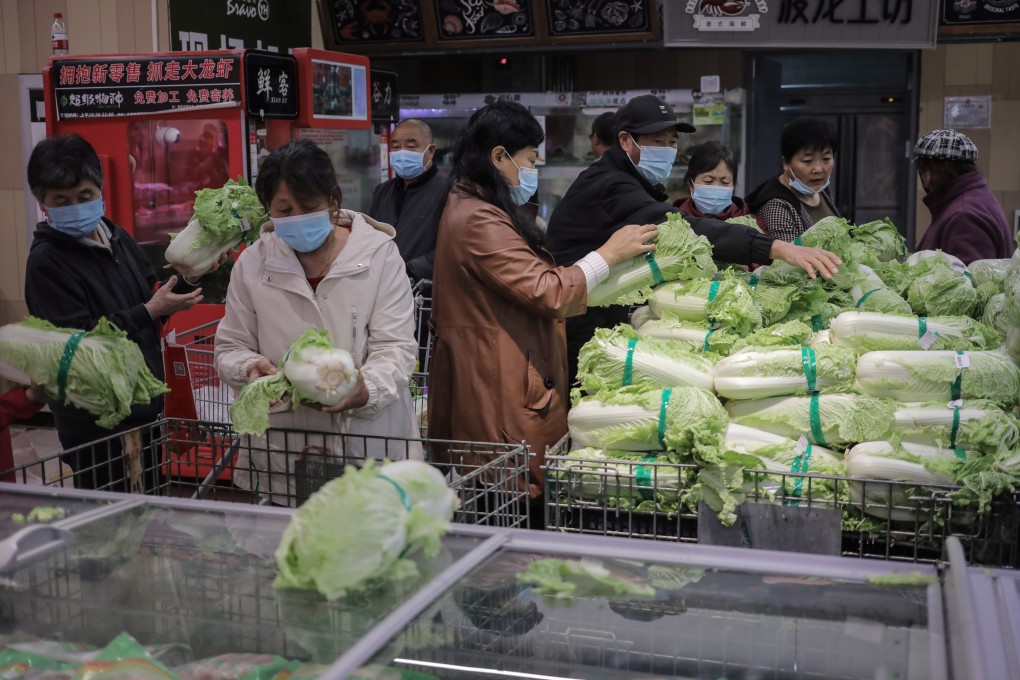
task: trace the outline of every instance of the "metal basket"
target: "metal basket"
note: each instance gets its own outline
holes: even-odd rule
[[[1010,494],[997,499],[988,515],[979,516],[972,508],[955,506],[950,495],[959,487],[910,484],[819,475],[746,470],[745,474],[748,502],[811,509],[838,510],[842,514],[841,555],[929,563],[941,562],[946,538],[952,534],[960,538],[970,563],[1019,568],[1020,494]],[[569,442],[566,438],[546,452],[546,522],[548,530],[684,542],[706,542],[703,529],[699,535],[699,512],[685,504],[697,471],[697,465],[649,461],[580,462],[569,456]],[[754,542],[746,539],[742,545],[754,548]]]
[[[523,445],[409,439],[270,428],[262,437],[237,435],[228,424],[182,419],[165,419],[9,470],[18,484],[37,474],[47,462],[58,457],[75,470],[69,479],[78,488],[296,507],[330,479],[341,475],[348,465],[362,467],[368,459],[387,460],[428,459],[430,451],[442,446],[448,464],[439,465],[461,502],[453,521],[509,527],[528,527],[528,449]],[[204,477],[196,478],[191,469],[182,469],[178,461],[194,456],[195,448],[210,452],[212,463]]]

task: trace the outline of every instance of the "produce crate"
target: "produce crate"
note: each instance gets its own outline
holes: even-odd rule
[[[838,509],[843,515],[841,546],[842,555],[892,560],[933,563],[942,561],[944,540],[951,535],[959,537],[972,564],[1020,568],[1020,494],[1009,494],[996,500],[990,513],[980,517],[970,508],[953,506],[950,495],[957,486],[931,486],[806,474],[749,471],[748,502],[811,508]],[[577,459],[568,457],[569,443],[566,438],[546,453],[546,522],[548,530],[684,542],[698,542],[698,513],[683,503],[695,481],[696,465],[651,461],[577,464]],[[799,497],[790,491],[799,487]]]
[[[348,465],[362,467],[368,458],[399,460],[429,458],[429,454],[442,447],[450,464],[438,465],[461,501],[454,519],[458,522],[522,528],[528,527],[528,451],[524,445],[409,439],[270,428],[264,437],[237,435],[228,424],[180,419],[167,419],[51,456],[78,459],[70,479],[77,488],[297,507],[328,480],[340,476]],[[201,480],[174,463],[174,456],[187,455],[188,447],[211,451],[214,463]],[[38,474],[48,460],[40,460],[8,471],[19,484]]]

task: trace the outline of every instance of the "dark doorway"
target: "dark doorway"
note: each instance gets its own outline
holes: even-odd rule
[[[919,58],[916,52],[806,52],[798,53],[753,53],[747,56],[747,82],[749,91],[747,157],[747,192],[781,171],[780,137],[783,126],[799,116],[810,115],[830,121],[837,133],[840,145],[830,190],[842,215],[852,222],[861,223],[889,216],[912,245],[915,231],[915,180],[908,153],[917,137],[917,94]]]

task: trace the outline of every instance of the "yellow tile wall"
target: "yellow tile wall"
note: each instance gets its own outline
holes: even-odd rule
[[[1002,204],[1008,219],[1012,225],[1014,211],[1020,208],[1020,97],[1020,43],[982,43],[941,45],[936,49],[922,53],[919,128],[921,134],[944,126],[944,96],[992,96],[991,130],[960,130],[973,139],[979,150],[978,169],[985,175],[990,187]],[[922,202],[923,190],[918,183],[917,236],[919,241],[930,222],[930,214]]]

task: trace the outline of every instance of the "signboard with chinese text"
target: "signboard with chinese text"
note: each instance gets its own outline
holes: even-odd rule
[[[992,96],[975,96],[973,97],[945,97],[944,104],[944,127],[948,129],[986,129],[991,127]]]
[[[937,0],[671,0],[664,3],[664,45],[669,46],[698,46],[763,48],[884,49],[934,48],[939,7]]]
[[[383,70],[373,69],[371,73],[371,104],[373,121],[378,123],[395,122],[400,119],[400,99],[397,86],[397,73]]]
[[[194,109],[241,105],[241,72],[239,55],[225,54],[195,55],[179,56],[156,56],[67,59],[54,59],[51,64],[57,120],[142,115],[182,109]]]
[[[292,56],[256,51],[246,51],[244,55],[245,79],[245,105],[247,113],[262,118],[296,118],[298,111],[297,62]]]
[[[311,46],[311,3],[288,0],[168,0],[171,51],[194,51],[218,49],[257,49],[275,52],[287,52],[292,49]]]

